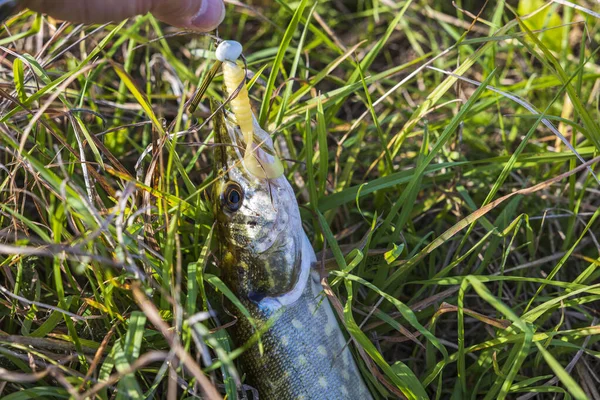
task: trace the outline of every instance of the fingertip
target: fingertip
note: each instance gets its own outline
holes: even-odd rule
[[[188,28],[195,30],[206,32],[216,29],[222,22],[225,16],[225,6],[223,0],[202,0],[201,6],[198,12],[190,21]]]

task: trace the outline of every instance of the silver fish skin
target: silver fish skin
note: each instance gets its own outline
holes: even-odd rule
[[[256,342],[241,355],[241,363],[248,383],[257,389],[261,400],[332,400],[336,399],[367,400],[373,399],[359,370],[321,284],[319,274],[313,267],[316,263],[315,253],[303,229],[295,194],[285,176],[269,179],[262,179],[250,174],[243,164],[243,137],[234,121],[222,112],[216,114],[215,131],[217,173],[220,178],[215,185],[214,196],[219,264],[223,279],[251,315],[254,325],[238,308],[231,305],[228,310],[238,319],[229,332],[238,346],[246,344],[257,333],[255,327],[262,332],[260,338],[264,350],[262,355]],[[274,155],[273,143],[269,135],[255,123],[256,155],[261,162],[268,162]]]

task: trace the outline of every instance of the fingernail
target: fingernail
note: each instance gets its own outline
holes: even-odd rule
[[[191,21],[192,28],[202,31],[208,31],[213,30],[218,27],[225,17],[225,8],[223,0],[203,0],[199,11]]]

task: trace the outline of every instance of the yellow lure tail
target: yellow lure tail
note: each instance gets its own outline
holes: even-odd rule
[[[225,86],[229,95],[237,93],[230,101],[230,105],[243,136],[246,146],[244,157],[244,163],[249,172],[258,177],[272,179],[279,177],[283,174],[283,166],[279,158],[274,154],[271,160],[266,160],[257,156],[257,150],[260,149],[261,143],[254,144],[255,123],[257,125],[250,104],[247,88],[245,84],[245,70],[236,63],[241,53],[241,46],[238,42],[232,41],[224,41],[218,46],[216,54],[218,60],[222,62]]]

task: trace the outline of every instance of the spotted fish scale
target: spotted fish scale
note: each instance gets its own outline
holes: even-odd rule
[[[261,337],[265,351],[260,355],[258,344],[242,354],[242,364],[252,383],[258,390],[261,399],[318,399],[371,399],[331,308],[328,299],[324,297],[323,289],[319,281],[319,275],[316,271],[310,274],[307,284],[301,296],[297,301],[281,310],[262,309],[250,301],[243,302],[254,319],[265,323],[272,317],[275,322]],[[233,333],[240,345],[250,339],[253,329],[246,318],[238,312],[238,322],[234,326]]]

